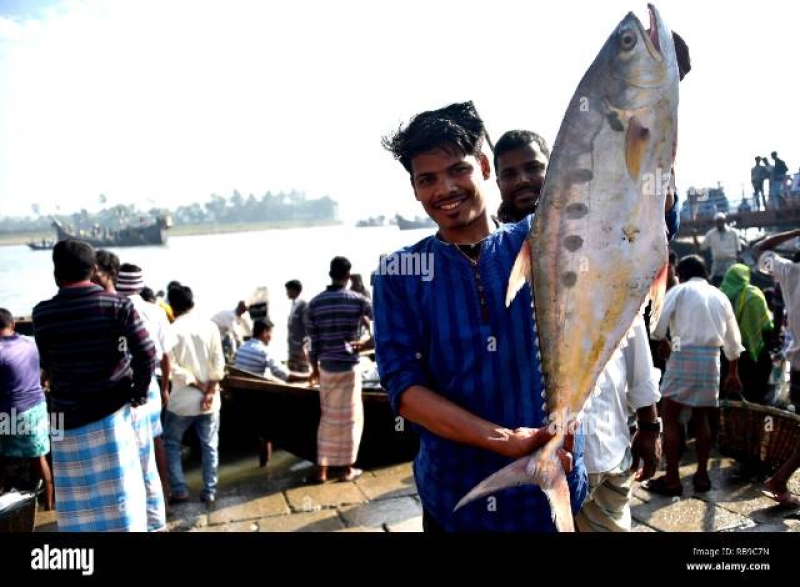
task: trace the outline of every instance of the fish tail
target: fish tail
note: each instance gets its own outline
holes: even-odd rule
[[[475,500],[507,488],[528,485],[540,485],[550,505],[552,518],[559,532],[573,532],[574,528],[569,487],[563,465],[551,445],[555,442],[551,440],[547,445],[538,449],[531,455],[523,457],[483,480],[462,498],[455,507],[454,511]]]

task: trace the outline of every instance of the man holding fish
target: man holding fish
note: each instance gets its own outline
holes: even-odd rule
[[[675,145],[678,71],[671,34],[651,6],[651,26],[648,32],[631,13],[619,24],[579,86],[557,138],[538,214],[492,232],[481,191],[490,174],[488,159],[480,152],[484,127],[469,103],[422,114],[385,143],[410,174],[414,194],[439,227],[439,233],[403,251],[432,255],[444,268],[433,281],[376,274],[376,347],[382,379],[399,414],[422,426],[415,475],[424,510],[423,523],[428,530],[573,530],[572,516],[582,502],[586,491],[580,434],[575,437],[574,470],[564,449],[571,449],[570,425],[583,407],[599,375],[627,333],[650,291],[657,313],[662,295],[651,284],[665,285],[667,250],[663,227],[666,193],[652,189],[652,177],[671,166]],[[481,477],[502,468],[457,502]],[[536,297],[536,317],[530,310]]]

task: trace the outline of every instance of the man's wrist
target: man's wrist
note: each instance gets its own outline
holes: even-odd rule
[[[661,418],[656,418],[655,420],[651,420],[647,421],[643,420],[637,420],[637,430],[645,432],[653,432],[660,433],[663,431],[663,427]]]

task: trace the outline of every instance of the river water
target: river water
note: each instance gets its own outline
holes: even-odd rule
[[[272,351],[279,357],[285,356],[286,322],[290,305],[285,295],[284,282],[298,278],[304,285],[302,297],[308,300],[324,289],[329,282],[328,273],[331,257],[342,254],[353,263],[352,272],[362,274],[368,288],[370,273],[378,267],[380,257],[432,234],[432,229],[401,231],[395,226],[368,228],[357,228],[350,226],[332,226],[211,235],[172,237],[165,246],[139,247],[112,249],[124,263],[130,262],[143,268],[145,283],[155,291],[165,290],[169,281],[176,280],[191,287],[195,296],[196,312],[210,316],[223,309],[234,308],[238,300],[247,298],[257,287],[267,286],[269,294],[269,314],[276,326],[271,344]],[[28,315],[35,304],[54,295],[56,290],[50,251],[32,251],[25,245],[0,247],[0,306],[9,309],[15,315]]]

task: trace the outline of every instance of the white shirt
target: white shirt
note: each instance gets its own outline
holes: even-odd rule
[[[197,318],[190,312],[177,318],[171,326],[176,338],[176,345],[170,352],[173,387],[167,408],[171,412],[183,416],[193,416],[218,412],[221,406],[220,392],[215,393],[210,409],[203,411],[200,406],[204,396],[203,391],[193,385],[198,382],[219,381],[224,377],[225,364],[218,327],[207,319]]]
[[[173,331],[170,326],[166,313],[163,308],[157,305],[146,301],[138,294],[128,296],[137,312],[142,320],[144,325],[155,345],[156,351],[156,361],[160,362],[164,354],[169,352],[173,348],[177,342]]]
[[[716,228],[711,229],[705,234],[703,242],[701,245],[701,250],[711,250],[713,262],[711,273],[714,276],[723,276],[730,266],[736,262],[737,255],[741,250],[741,245],[739,236],[737,231],[731,228],[726,226],[724,231],[720,231]]]
[[[670,289],[666,295],[660,318],[650,337],[656,340],[665,339],[667,328],[670,330],[673,349],[678,350],[680,345],[691,346],[722,347],[727,360],[736,360],[744,350],[739,328],[730,302],[726,295],[703,279],[695,277]]]
[[[793,370],[800,370],[800,264],[791,262],[773,251],[768,251],[761,255],[759,262],[759,269],[763,272],[771,275],[780,286],[787,312],[787,327],[792,339],[785,356],[789,361]]]
[[[616,349],[601,375],[584,412],[580,430],[585,436],[585,446],[584,459],[587,472],[591,474],[608,472],[620,465],[631,442],[628,421],[629,413],[654,404],[660,399],[659,385],[660,371],[653,366],[644,320],[640,315],[634,322],[628,336],[620,348]]]
[[[219,332],[223,335],[230,333],[233,335],[237,346],[243,342],[246,337],[252,336],[252,322],[247,312],[238,317],[235,310],[223,310],[212,317],[211,320],[219,327]]]

